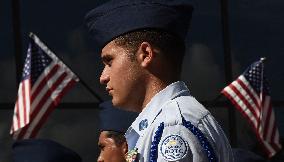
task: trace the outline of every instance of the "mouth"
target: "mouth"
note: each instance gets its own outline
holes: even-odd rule
[[[114,89],[107,87],[106,86],[106,91],[107,91],[109,95],[111,95],[111,91]]]

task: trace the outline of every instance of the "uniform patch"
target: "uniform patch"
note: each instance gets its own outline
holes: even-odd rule
[[[181,159],[187,154],[188,150],[188,145],[187,143],[181,136],[177,135],[172,135],[165,137],[162,141],[160,148],[160,150],[159,150],[163,157],[166,161],[175,161]]]

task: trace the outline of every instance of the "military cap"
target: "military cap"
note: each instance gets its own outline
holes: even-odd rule
[[[81,158],[77,153],[70,149],[54,141],[45,139],[27,139],[23,140],[20,140],[15,142],[12,147],[13,149],[12,153],[13,157],[13,162],[82,162]]]
[[[100,109],[99,118],[100,116],[100,131],[114,131],[124,133],[126,132],[128,128],[138,115],[138,113],[131,112],[122,110],[119,108],[114,108],[111,101],[107,101],[105,102],[104,102],[99,105]]]
[[[134,31],[141,29],[155,29],[165,31],[171,33],[175,35],[183,41],[185,38],[190,25],[191,18],[193,9],[193,4],[191,0],[118,0],[112,0],[90,11],[85,17],[86,25],[92,37],[98,46],[98,47],[102,48],[109,42],[115,38],[121,35]]]

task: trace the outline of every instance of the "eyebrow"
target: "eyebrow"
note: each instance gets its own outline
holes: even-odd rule
[[[107,62],[114,57],[109,54],[106,54],[101,57],[101,58],[103,62]]]

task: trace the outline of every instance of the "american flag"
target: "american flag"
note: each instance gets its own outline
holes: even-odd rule
[[[17,99],[14,110],[13,122],[11,128],[10,133],[14,139],[22,139],[35,138],[40,129],[50,114],[59,103],[64,94],[77,82],[79,81],[78,77],[61,61],[56,57],[56,55],[45,46],[35,34],[31,33],[30,36],[30,40],[21,80],[19,86]]]
[[[264,74],[264,67],[263,58],[259,61],[255,62],[241,75],[234,81],[229,85],[223,89],[221,93],[225,95],[235,106],[243,115],[249,122],[252,126],[267,155],[270,157],[274,156],[281,148],[278,129],[276,125],[274,112],[271,103],[270,91],[268,83],[266,78]]]

